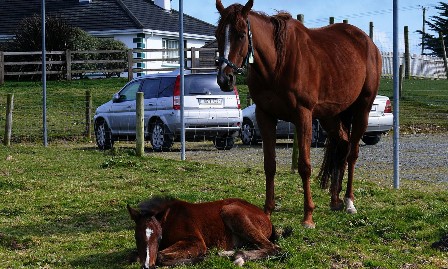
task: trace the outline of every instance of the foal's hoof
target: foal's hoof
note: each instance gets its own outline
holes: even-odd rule
[[[313,222],[302,222],[303,227],[309,229],[314,229],[315,227],[315,223]]]

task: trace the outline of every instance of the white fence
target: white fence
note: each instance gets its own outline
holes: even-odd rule
[[[428,78],[435,79],[439,79],[446,78],[446,73],[445,71],[443,58],[433,56],[425,55],[414,55],[416,54],[410,56],[410,75],[414,77]],[[382,74],[384,76],[393,76],[393,53],[389,52],[382,52],[382,59],[383,63]],[[404,64],[404,54],[400,54],[400,64]]]

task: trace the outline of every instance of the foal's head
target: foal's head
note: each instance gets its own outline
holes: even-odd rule
[[[162,229],[160,224],[154,216],[145,216],[139,211],[127,205],[127,208],[131,217],[131,219],[135,221],[135,237],[138,255],[140,263],[143,269],[155,268],[159,243],[162,237]]]
[[[250,34],[248,22],[248,16],[253,4],[253,0],[249,0],[245,6],[235,4],[225,8],[224,7],[220,0],[216,0],[216,7],[220,14],[220,18],[216,32],[216,36],[218,44],[219,58],[218,76],[217,81],[222,91],[231,91],[235,85],[236,81],[234,72],[240,73],[243,67],[248,64],[248,58],[252,52],[250,49]]]

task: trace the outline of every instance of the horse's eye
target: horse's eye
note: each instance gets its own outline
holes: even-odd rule
[[[240,33],[238,34],[238,38],[239,40],[243,40],[246,36],[246,35],[245,31],[244,33]]]

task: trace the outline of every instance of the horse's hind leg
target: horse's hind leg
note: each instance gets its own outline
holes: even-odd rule
[[[198,238],[189,240],[179,241],[169,247],[158,252],[157,259],[157,264],[164,266],[171,266],[181,264],[190,264],[195,263],[201,260],[206,253],[206,246],[203,240],[201,240]]]
[[[279,248],[268,239],[267,237],[271,235],[272,231],[272,225],[267,216],[261,213],[253,212],[243,204],[236,202],[231,204],[230,204],[223,207],[221,213],[221,217],[226,226],[232,231],[234,248],[248,244],[256,246],[259,249],[237,252],[235,255],[235,263],[238,263],[238,259],[240,258],[244,260],[251,260],[260,259],[277,253]]]

